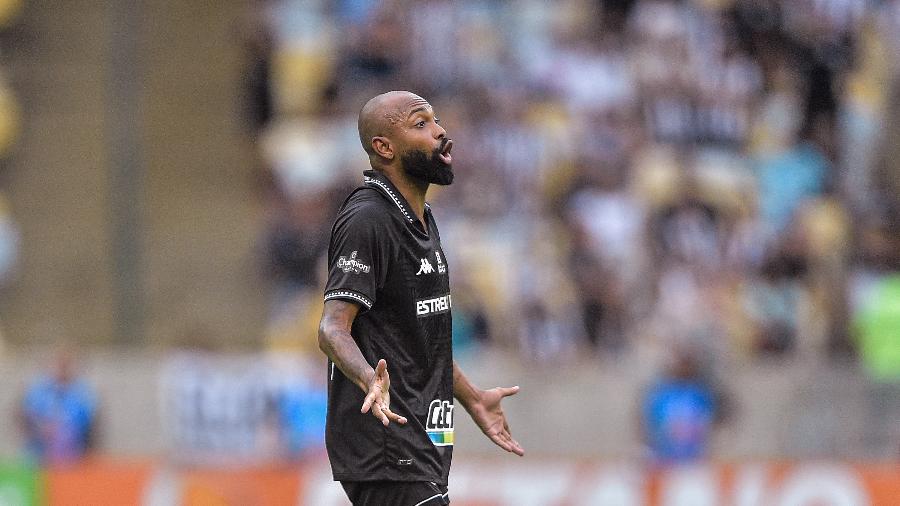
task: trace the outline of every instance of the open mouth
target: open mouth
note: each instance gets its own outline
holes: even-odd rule
[[[438,155],[442,162],[448,165],[450,165],[452,161],[452,157],[450,153],[453,145],[453,141],[449,139],[444,139],[443,146],[442,144],[441,150]]]

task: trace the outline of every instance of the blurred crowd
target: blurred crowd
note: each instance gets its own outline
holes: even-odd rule
[[[900,2],[888,0],[757,0],[375,1],[259,0],[243,25],[247,60],[244,85],[248,129],[259,147],[270,211],[265,246],[267,266],[278,292],[272,306],[271,338],[278,342],[308,339],[318,310],[328,233],[336,207],[367,165],[356,135],[356,114],[368,97],[389,89],[410,89],[431,101],[454,143],[455,184],[429,194],[441,225],[453,276],[458,348],[489,340],[520,349],[525,357],[541,361],[569,360],[589,350],[614,356],[638,347],[665,350],[684,345],[725,361],[794,353],[822,357],[861,354],[876,375],[898,376],[897,344],[878,336],[878,308],[890,305],[889,281],[900,268],[900,201],[894,157],[900,99],[894,85],[900,47]]]
[[[275,287],[269,333],[270,342],[313,351],[330,224],[339,204],[367,166],[356,132],[357,111],[370,96],[392,89],[409,89],[430,100],[454,144],[455,185],[431,190],[429,197],[441,226],[453,280],[455,349],[459,354],[488,342],[519,351],[525,360],[555,364],[593,356],[613,358],[636,352],[661,364],[659,371],[690,371],[706,385],[704,394],[647,395],[645,417],[665,426],[667,413],[691,412],[680,399],[697,409],[701,431],[708,435],[714,416],[716,375],[731,364],[784,356],[860,361],[875,383],[890,385],[890,393],[874,402],[900,413],[900,336],[896,305],[900,300],[900,169],[895,152],[899,139],[900,88],[896,87],[900,49],[900,2],[893,0],[647,0],[371,1],[258,0],[241,27],[247,56],[243,95],[249,135],[256,140],[269,210],[263,257]],[[679,366],[686,354],[693,356],[691,368]]]

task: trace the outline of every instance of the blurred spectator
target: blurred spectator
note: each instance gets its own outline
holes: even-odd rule
[[[681,193],[670,202],[660,204],[649,217],[650,240],[654,250],[656,262],[671,260],[688,263],[702,269],[713,270],[721,267],[724,248],[729,232],[723,211],[706,200],[699,190],[695,181],[681,182]]]
[[[871,378],[876,382],[900,384],[900,273],[891,273],[874,282],[857,313],[856,325],[863,363]]]
[[[714,428],[721,420],[724,412],[720,396],[713,386],[716,382],[703,372],[703,358],[695,355],[698,351],[676,346],[666,370],[648,389],[641,403],[641,425],[645,442],[655,463],[665,465],[690,463],[706,458],[710,450],[710,441]]]
[[[744,302],[746,311],[756,327],[756,336],[754,344],[756,351],[778,354],[793,350],[800,327],[799,317],[805,291],[801,283],[795,277],[798,266],[789,264],[789,259],[783,257],[772,260],[765,265],[761,276],[752,278],[744,287]]]
[[[616,267],[624,270],[619,275],[631,275],[639,266],[643,236],[643,221],[646,213],[641,203],[632,193],[624,167],[608,166],[596,162],[587,166],[577,166],[581,171],[580,184],[569,200],[569,211],[571,223],[588,243],[586,245],[604,268]]]
[[[801,204],[807,199],[819,195],[825,191],[831,167],[820,146],[808,138],[804,138],[784,152],[769,159],[761,160],[757,173],[759,189],[760,212],[767,227],[770,240],[774,240],[787,229]]]
[[[533,300],[526,303],[523,309],[521,328],[521,339],[525,347],[525,351],[529,358],[539,363],[553,362],[563,360],[571,360],[574,350],[574,342],[572,329],[567,319],[550,311],[541,300]]]
[[[20,237],[19,228],[11,212],[8,200],[2,195],[0,195],[0,287],[7,285],[15,277],[19,259]]]
[[[327,247],[330,221],[327,217],[333,207],[329,192],[324,192],[315,197],[294,200],[278,199],[266,235],[266,271],[274,286],[269,324],[269,338],[278,341],[280,335],[296,334],[298,323],[305,322],[307,315],[312,308],[317,308],[320,301],[320,290],[321,260]],[[308,349],[310,343],[294,342]]]
[[[255,0],[238,27],[239,35],[244,42],[245,64],[242,81],[243,87],[243,107],[249,133],[254,138],[267,126],[275,114],[272,85],[272,57],[273,45],[271,27],[268,20],[266,6],[269,0]]]
[[[19,420],[25,435],[25,449],[28,457],[43,465],[56,465],[76,462],[94,447],[96,440],[98,409],[95,391],[78,374],[75,354],[69,350],[57,351],[50,373],[40,377],[28,386],[19,407]]]
[[[626,314],[622,280],[620,274],[610,266],[604,266],[588,243],[586,235],[581,227],[573,227],[572,233],[573,243],[569,262],[571,273],[581,307],[581,316],[585,335],[592,350],[622,352],[626,344],[625,335]]]
[[[894,272],[874,280],[862,296],[855,320],[856,333],[863,365],[871,382],[868,389],[868,403],[866,417],[866,435],[864,443],[872,454],[892,458],[892,453],[900,451],[900,429],[896,422],[900,417],[900,273]],[[883,423],[891,419],[894,423]]]
[[[287,355],[268,359],[274,364],[272,377],[277,414],[279,422],[279,453],[284,457],[291,460],[301,459],[322,454],[324,450],[325,430],[325,423],[327,408],[327,387],[318,362],[297,360]]]
[[[20,234],[18,225],[15,220],[10,211],[9,204],[4,195],[0,194],[0,290],[10,287],[18,272],[20,241]],[[0,356],[3,355],[5,344],[4,330],[0,327]]]
[[[489,344],[492,339],[491,331],[484,305],[478,293],[460,279],[454,286],[452,321],[452,337],[454,356],[463,356],[471,350],[476,349],[481,345]]]
[[[390,89],[398,87],[398,75],[406,56],[407,47],[403,42],[405,34],[398,29],[395,17],[396,12],[391,9],[374,9],[370,6],[364,9],[361,5],[352,7],[348,1],[343,7],[348,10],[343,12],[346,20],[350,21],[344,44],[339,51],[340,59],[326,94],[326,100],[347,96],[365,96],[372,89]]]

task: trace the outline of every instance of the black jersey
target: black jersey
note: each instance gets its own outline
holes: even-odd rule
[[[390,378],[391,410],[409,420],[406,424],[392,423],[386,428],[371,413],[361,414],[360,409],[364,399],[364,392],[329,361],[328,409],[326,431],[326,445],[335,481],[432,481],[446,486],[453,448],[453,387],[449,274],[437,227],[427,203],[424,214],[426,230],[416,218],[405,199],[385,176],[372,170],[365,172],[365,184],[353,192],[343,204],[333,227],[328,256],[329,274],[324,300],[339,299],[356,303],[362,307],[350,331],[365,359],[374,367],[381,358],[386,359]]]

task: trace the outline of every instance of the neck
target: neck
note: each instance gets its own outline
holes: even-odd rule
[[[411,178],[401,168],[383,169],[383,174],[391,181],[407,202],[418,219],[425,228],[424,212],[425,199],[429,183]]]

